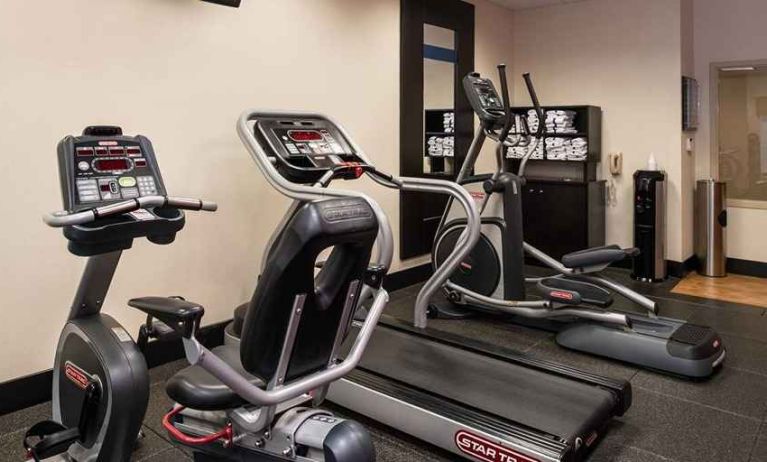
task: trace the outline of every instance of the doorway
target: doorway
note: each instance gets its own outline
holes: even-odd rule
[[[767,208],[767,64],[717,66],[714,70],[715,76],[718,80],[715,117],[715,136],[717,140],[714,146],[714,161],[720,180],[727,183],[728,207]]]

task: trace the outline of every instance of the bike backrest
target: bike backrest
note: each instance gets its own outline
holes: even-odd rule
[[[282,229],[267,256],[267,261],[245,316],[240,349],[242,364],[247,371],[258,376],[268,383],[275,377],[289,331],[288,327],[297,297],[305,296],[293,347],[290,353],[285,382],[289,382],[327,367],[335,346],[339,329],[343,335],[348,329],[353,316],[343,316],[350,296],[356,305],[378,231],[378,222],[371,208],[365,200],[357,198],[341,198],[307,203],[300,207]],[[315,264],[319,255],[329,247],[333,249],[316,276]]]

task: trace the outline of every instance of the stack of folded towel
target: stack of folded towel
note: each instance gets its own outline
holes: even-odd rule
[[[445,133],[454,133],[454,129],[455,119],[453,112],[445,112],[443,115],[443,127]]]
[[[577,129],[575,127],[575,122],[576,112],[565,110],[550,110],[546,112],[546,133],[577,133]],[[531,132],[537,132],[539,124],[537,113],[532,108],[528,113],[527,119]]]
[[[563,138],[546,138],[546,158],[552,160],[559,160],[582,161],[586,160],[588,155],[588,144],[586,138],[575,138],[571,139]]]
[[[429,156],[442,157],[454,157],[454,138],[451,136],[444,137],[436,136],[431,136],[427,141],[427,150]]]
[[[533,141],[530,145],[526,146],[520,146],[512,147],[508,148],[507,153],[507,158],[515,158],[520,159],[527,155],[527,153],[533,150],[533,152],[529,159],[544,159],[543,150],[543,143],[538,141]]]

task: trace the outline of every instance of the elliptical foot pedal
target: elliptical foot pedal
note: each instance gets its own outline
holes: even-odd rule
[[[427,317],[434,319],[445,319],[456,320],[472,318],[477,313],[469,309],[453,303],[447,300],[430,303],[427,312]]]
[[[672,356],[693,359],[699,359],[716,356],[722,349],[722,341],[719,335],[711,327],[698,325],[689,323],[684,323],[673,332],[669,339],[667,347],[668,351]]]
[[[594,306],[600,308],[607,308],[614,302],[610,292],[596,285],[586,282],[567,278],[557,277],[552,277],[543,279],[538,282],[538,287],[544,294],[546,298],[552,301],[572,305],[585,304]]]

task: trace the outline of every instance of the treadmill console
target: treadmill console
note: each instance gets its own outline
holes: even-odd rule
[[[496,90],[492,81],[489,79],[481,77],[479,73],[470,73],[463,79],[464,90],[475,113],[479,116],[483,123],[495,123],[503,119],[505,115],[503,101]]]
[[[360,158],[340,131],[331,121],[320,117],[296,118],[275,116],[258,119],[255,125],[255,135],[263,146],[269,146],[272,152],[266,153],[275,160],[275,165],[279,172],[290,181],[303,184],[314,183],[329,171],[334,170],[338,172],[336,177],[348,179],[357,178],[352,169],[347,167],[366,165],[364,161]]]
[[[151,142],[144,136],[124,136],[120,127],[87,127],[81,136],[67,136],[58,144],[58,154],[62,191],[65,209],[71,211],[87,209],[142,196],[159,195],[167,195],[157,164]]]

